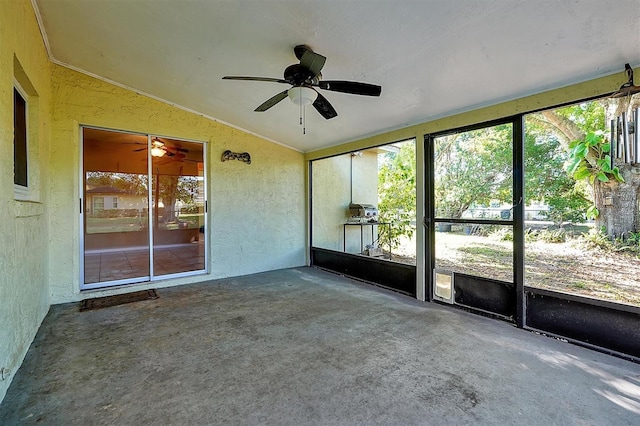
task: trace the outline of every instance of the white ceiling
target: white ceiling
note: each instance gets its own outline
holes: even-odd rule
[[[33,0],[39,13],[52,60],[148,94],[305,152],[349,141],[468,110],[619,72],[621,84],[625,82],[624,63],[640,66],[640,0],[297,0],[99,0]],[[252,112],[259,104],[287,87],[276,83],[221,80],[224,75],[245,75],[281,78],[285,67],[298,62],[292,51],[296,44],[306,44],[328,58],[322,72],[324,80],[353,80],[382,85],[382,97],[376,98],[322,91],[338,112],[338,117],[326,121],[311,107],[307,107],[305,136],[299,123],[299,108],[287,99],[265,112]]]

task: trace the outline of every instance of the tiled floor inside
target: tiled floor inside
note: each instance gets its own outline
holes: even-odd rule
[[[94,251],[86,253],[84,261],[85,283],[103,282],[140,277],[149,276],[149,249],[127,249],[118,251],[111,250],[105,251]],[[205,250],[203,242],[185,244],[161,246],[155,247],[153,252],[154,260],[154,276],[164,275],[205,269]]]

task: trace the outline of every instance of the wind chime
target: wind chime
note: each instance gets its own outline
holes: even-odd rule
[[[615,162],[635,165],[640,164],[640,131],[639,108],[634,108],[631,112],[631,116],[628,120],[626,112],[611,120],[611,150],[610,154],[611,162],[610,166],[613,168]],[[625,66],[625,71],[628,77],[627,83],[623,84],[618,91],[611,95],[611,98],[619,98],[630,97],[636,93],[640,93],[640,86],[633,85],[633,70],[628,62]]]

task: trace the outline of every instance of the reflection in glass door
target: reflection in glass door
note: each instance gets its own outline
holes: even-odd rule
[[[82,290],[151,280],[159,276],[182,276],[206,271],[205,218],[205,144],[144,135],[82,127],[83,188],[82,197],[83,205],[81,217],[83,221],[82,248]]]
[[[155,137],[152,140],[152,157],[153,217],[153,275],[167,275],[191,271],[203,270],[205,266],[205,233],[204,170],[203,144]]]

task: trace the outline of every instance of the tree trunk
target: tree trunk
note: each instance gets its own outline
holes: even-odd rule
[[[596,226],[601,229],[603,227],[608,236],[612,239],[617,238],[626,238],[630,232],[638,232],[640,229],[640,221],[638,213],[640,210],[639,202],[640,196],[640,168],[628,165],[618,165],[625,182],[618,182],[613,180],[608,182],[602,182],[596,181],[594,188],[595,204],[600,213],[596,221]]]
[[[610,182],[602,182],[597,179],[592,187],[594,198],[594,203],[600,214],[596,219],[596,226],[603,228],[610,238],[625,238],[631,232],[640,232],[639,204],[640,196],[640,162],[636,153],[635,164],[620,164],[615,161],[625,182],[619,182],[611,178]],[[541,112],[539,120],[547,123],[549,129],[556,132],[566,150],[570,141],[584,138],[585,134],[577,124],[561,116],[551,110]],[[632,116],[631,111],[640,106],[640,96],[635,96],[630,99],[608,99],[606,108],[606,123],[624,113],[630,121]],[[596,164],[596,159],[591,151],[585,159],[592,165]],[[635,127],[640,127],[637,123]]]

